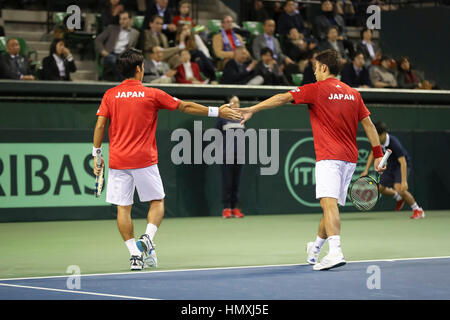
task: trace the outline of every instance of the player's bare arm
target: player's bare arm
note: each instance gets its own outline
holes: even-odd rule
[[[371,144],[373,149],[376,148],[381,148],[380,143],[379,137],[375,127],[372,121],[371,120],[370,116],[368,116],[361,120],[361,123],[364,129],[368,139]],[[382,150],[381,152],[381,156],[375,157],[374,155],[374,167],[375,171],[380,173],[386,170],[386,165],[382,168],[378,168],[382,158]]]
[[[400,165],[401,175],[401,192],[404,192],[408,190],[407,175],[407,162],[405,156],[403,156],[398,158],[398,161]]]
[[[289,92],[285,92],[287,93],[278,94],[271,97],[251,107],[245,108],[240,108],[239,111],[243,117],[241,124],[243,124],[251,118],[253,114],[262,110],[275,108],[284,105],[288,104],[294,100],[293,96]]]
[[[205,116],[209,116],[209,108],[200,104],[194,102],[186,101],[181,101],[178,106],[178,110],[189,114]],[[242,119],[241,115],[236,109],[232,109],[230,104],[224,104],[218,108],[218,116],[222,118],[237,121]]]
[[[98,119],[95,127],[94,134],[94,138],[93,145],[94,143],[94,148],[101,148],[102,143],[105,132],[106,125],[108,120],[109,119],[103,116],[98,116]],[[100,172],[101,168],[97,167],[96,157],[94,157],[94,173],[97,177]],[[104,161],[102,157],[102,167],[104,167]]]

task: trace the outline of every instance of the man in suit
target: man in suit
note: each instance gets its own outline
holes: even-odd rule
[[[156,46],[151,49],[151,53],[146,55],[147,58],[144,63],[144,73],[143,82],[154,83],[174,83],[175,81],[174,77],[176,73],[176,70],[170,69],[169,65],[163,61],[163,50],[160,46]]]
[[[347,55],[342,40],[338,40],[338,28],[335,26],[331,26],[328,31],[327,36],[327,40],[322,41],[319,45],[320,52],[321,51],[331,49],[336,51],[340,54],[341,58],[341,63],[343,64],[347,63]]]
[[[260,85],[264,83],[264,79],[261,75],[257,75],[254,70],[257,63],[257,60],[252,60],[250,55],[246,48],[242,46],[237,46],[234,51],[234,58],[228,61],[224,69],[221,81],[222,84],[237,84]]]
[[[256,37],[253,41],[252,47],[253,51],[253,55],[257,60],[261,60],[261,50],[266,47],[270,48],[273,54],[273,58],[280,64],[283,63],[288,64],[292,64],[296,63],[287,56],[282,52],[279,41],[274,36],[276,25],[274,19],[266,19],[263,24],[263,29],[264,33]]]
[[[35,79],[33,75],[31,75],[31,70],[29,65],[27,61],[24,57],[19,55],[20,49],[20,45],[17,39],[13,38],[9,38],[7,42],[6,47],[7,52],[1,56],[0,61],[0,79],[25,80],[33,80]]]
[[[157,1],[151,4],[147,3],[147,12],[146,12],[143,25],[144,25],[144,28],[148,29],[151,18],[155,15],[162,17],[163,21],[162,31],[170,40],[174,40],[177,28],[172,22],[173,18],[172,10],[168,6],[168,0],[155,0]]]
[[[361,40],[362,41],[357,44],[357,50],[363,53],[365,61],[365,65],[367,68],[371,66],[373,61],[381,58],[381,51],[378,45],[372,41],[372,30],[367,28],[364,28],[361,32]]]
[[[278,17],[277,25],[278,23],[278,33],[282,36],[286,36],[289,32],[291,28],[295,27],[304,37],[308,37],[310,32],[306,27],[303,19],[299,11],[297,11],[295,1],[286,1],[284,8],[284,12]]]
[[[171,68],[176,68],[180,63],[179,57],[180,49],[179,47],[169,47],[169,42],[167,36],[162,32],[163,24],[163,18],[158,15],[153,15],[150,19],[149,25],[150,29],[144,31],[144,40],[143,47],[144,55],[151,53],[151,49],[156,46],[163,47],[163,61],[168,63]]]
[[[76,67],[75,62],[72,55],[67,47],[65,47],[64,40],[60,39],[54,39],[50,47],[50,55],[43,59],[42,80],[51,80],[55,81],[59,80],[66,81],[71,81],[70,73],[76,71]]]
[[[104,66],[104,70],[103,79],[109,81],[123,81],[123,76],[116,70],[116,61],[118,56],[126,49],[137,45],[139,36],[139,32],[135,29],[131,27],[132,23],[132,19],[131,15],[128,11],[124,11],[120,14],[119,25],[110,25],[101,33],[96,38],[95,42],[97,49],[104,58],[103,60]]]
[[[352,87],[357,88],[369,88],[371,85],[369,73],[368,69],[364,66],[364,56],[362,52],[357,52],[354,58],[352,63],[347,63],[343,68],[341,72],[341,81]]]
[[[284,65],[279,66],[279,65],[274,57],[271,49],[267,47],[262,48],[260,53],[261,59],[257,64],[255,68],[255,74],[262,76],[264,80],[263,85],[284,85],[288,87],[289,83],[283,73]]]

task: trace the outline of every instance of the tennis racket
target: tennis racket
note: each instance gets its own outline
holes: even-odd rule
[[[96,152],[96,161],[97,167],[99,167],[102,169],[101,170],[98,176],[96,176],[95,185],[94,195],[96,198],[100,197],[101,194],[103,189],[104,181],[104,169],[102,166],[101,155],[101,151],[99,148]]]
[[[368,211],[374,208],[380,196],[379,183],[380,178],[380,174],[376,172],[376,180],[369,176],[364,176],[360,177],[354,181],[350,189],[350,197],[353,204],[356,208],[362,211]],[[378,167],[378,168],[382,168],[386,163],[388,159],[392,152],[390,149],[387,149],[385,154],[382,159]]]

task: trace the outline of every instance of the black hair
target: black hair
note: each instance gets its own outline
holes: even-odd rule
[[[358,50],[359,51],[356,51],[352,58],[353,61],[357,56],[358,56],[362,54],[365,59],[364,53],[362,51]]]
[[[327,32],[327,35],[331,29],[335,29],[339,34],[339,27],[335,25],[330,25],[332,26],[328,27]]]
[[[144,57],[143,56],[142,51],[134,48],[127,48],[123,53],[119,55],[116,64],[118,71],[126,78],[133,78],[136,73],[136,67],[139,66],[141,67],[144,61]]]
[[[363,36],[364,32],[368,31],[369,30],[373,33],[372,29],[370,29],[366,27],[364,27],[360,32],[360,38],[363,39]]]
[[[59,42],[63,42],[64,44],[64,40],[63,39],[55,38],[52,42],[50,46],[50,56],[53,56],[51,55],[56,54],[56,47]]]
[[[151,17],[149,22],[152,23],[157,19],[159,18],[160,19],[164,21],[163,17],[162,17],[157,14],[156,14],[152,16]]]
[[[270,53],[273,58],[273,51],[268,47],[264,47],[260,50],[260,54],[261,56],[264,55],[268,53]]]
[[[380,121],[375,123],[375,127],[377,131],[378,135],[380,135],[385,132],[387,132],[387,127],[385,123]]]
[[[336,77],[339,73],[341,69],[340,55],[339,54],[336,50],[329,49],[321,52],[317,55],[316,59],[318,62],[327,66],[329,70],[329,73],[335,75]]]
[[[385,55],[383,55],[380,60],[380,63],[385,60],[389,60],[390,62],[391,58],[392,57]]]
[[[128,16],[131,20],[132,16],[132,15],[130,11],[125,10],[125,11],[120,12],[119,16],[120,15],[125,14],[125,13],[129,15]]]

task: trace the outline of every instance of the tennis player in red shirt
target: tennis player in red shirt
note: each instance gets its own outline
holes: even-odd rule
[[[377,172],[385,171],[385,167],[378,169],[383,153],[377,132],[370,118],[370,114],[358,92],[336,78],[340,70],[339,55],[335,50],[327,50],[320,53],[316,58],[315,71],[316,83],[308,84],[283,94],[278,94],[252,107],[239,109],[244,118],[241,123],[245,123],[256,112],[285,105],[290,102],[294,104],[307,104],[309,111],[314,140],[314,145],[316,156],[315,176],[316,182],[316,197],[320,202],[323,212],[316,240],[307,244],[307,262],[314,265],[313,270],[325,270],[345,265],[345,261],[340,244],[340,221],[338,205],[345,205],[348,187],[355,169],[358,156],[356,138],[358,122],[361,123],[370,142],[375,156],[374,166]],[[319,263],[318,259],[321,248],[327,239],[329,243],[330,251]]]
[[[126,79],[119,85],[110,89],[104,94],[100,107],[97,112],[98,119],[95,127],[93,154],[95,159],[97,149],[101,148],[107,122],[109,118],[109,165],[106,201],[117,206],[117,221],[119,230],[131,255],[130,262],[130,270],[142,270],[144,266],[157,267],[157,260],[153,238],[164,216],[164,189],[158,169],[158,156],[155,136],[158,110],[165,109],[172,111],[176,109],[189,114],[226,118],[232,120],[241,120],[242,116],[226,104],[220,107],[206,107],[199,104],[180,100],[158,89],[146,87],[141,83],[144,73],[144,58],[141,51],[131,48],[120,55],[117,61],[117,65],[120,71]],[[142,202],[150,201],[150,207],[147,218],[148,223],[145,233],[135,242],[131,212],[135,187]],[[101,168],[98,167],[94,158],[94,174],[98,175]],[[104,162],[102,158],[102,167]]]

